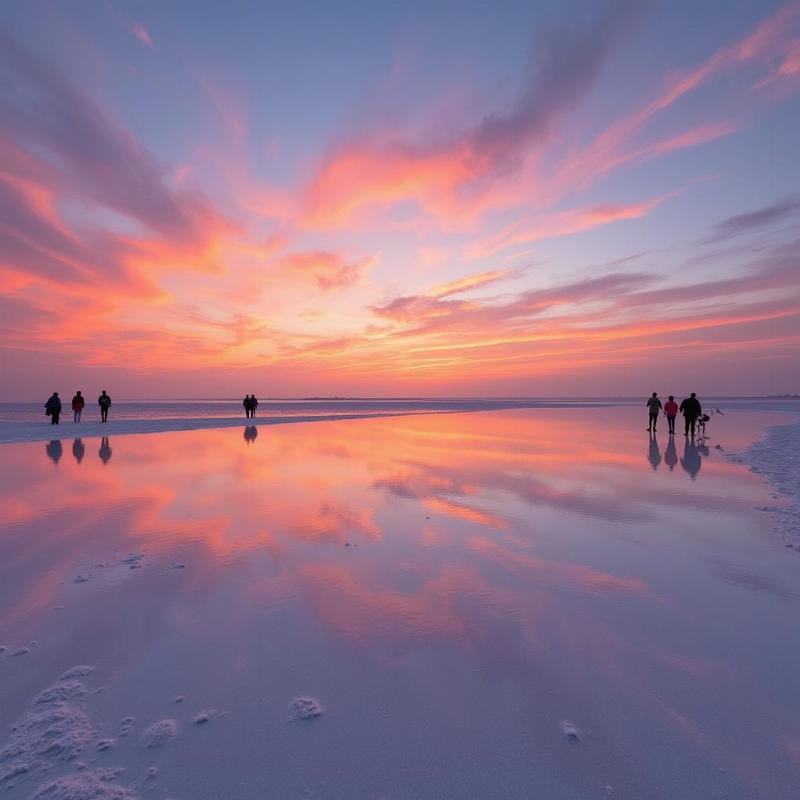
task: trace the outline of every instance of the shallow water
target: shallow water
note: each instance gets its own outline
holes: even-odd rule
[[[696,448],[679,436],[673,449],[662,431],[650,441],[638,408],[519,410],[155,434],[1,446],[0,457],[0,686],[0,769],[27,758],[28,770],[5,782],[8,798],[30,797],[39,786],[67,774],[100,792],[127,787],[136,795],[181,798],[637,798],[796,798],[800,789],[800,692],[797,685],[800,554],[783,548],[756,507],[774,503],[768,485],[726,458],[783,416],[741,413],[714,420],[714,439]],[[91,727],[74,759],[30,753],[3,758],[4,733],[15,720],[29,720],[33,699],[76,664],[97,669],[79,680],[88,692],[63,703],[87,714]],[[152,748],[141,738],[150,725],[166,718],[177,721],[175,736]],[[318,700],[322,714],[289,721],[298,697]],[[113,780],[101,780],[97,767],[125,767]],[[69,797],[64,784],[41,797]],[[119,722],[130,715],[129,735],[120,735]],[[98,753],[96,740],[116,740]]]

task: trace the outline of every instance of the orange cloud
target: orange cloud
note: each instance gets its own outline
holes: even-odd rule
[[[348,261],[339,254],[334,252],[321,250],[294,253],[283,258],[278,262],[278,267],[284,275],[290,278],[305,277],[310,278],[324,291],[350,286],[360,280],[375,264],[375,258],[366,258],[355,261]]]
[[[516,274],[516,270],[504,269],[494,270],[472,275],[443,284],[437,286],[425,292],[425,296],[431,298],[441,298],[460,293],[492,284]]]

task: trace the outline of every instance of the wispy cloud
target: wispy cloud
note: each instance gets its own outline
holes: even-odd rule
[[[772,225],[791,219],[800,215],[800,196],[793,196],[782,199],[762,208],[749,212],[733,216],[723,220],[715,225],[706,241],[711,242],[717,242],[759,231]]]
[[[518,168],[532,146],[547,139],[556,120],[588,91],[613,45],[628,30],[640,4],[632,2],[608,2],[597,20],[579,27],[564,27],[540,36],[516,103],[508,111],[491,113],[463,131],[438,141],[413,141],[389,130],[366,138],[355,136],[333,151],[320,165],[305,194],[303,217],[305,224],[321,227],[341,225],[361,209],[374,205],[385,207],[409,199],[419,204],[430,216],[443,220],[468,216],[481,206],[480,198],[496,179]]]
[[[679,192],[671,192],[642,202],[627,204],[614,204],[610,203],[583,208],[573,209],[555,214],[540,214],[533,218],[515,223],[486,239],[471,246],[469,253],[474,258],[481,258],[493,255],[515,245],[528,244],[545,239],[567,236],[621,221],[641,218],[670,198],[676,196]]]
[[[149,48],[153,49],[155,45],[149,33],[143,24],[139,22],[132,21],[129,26],[130,31],[132,35]]]
[[[325,291],[350,286],[361,279],[375,263],[374,258],[366,258],[354,261],[348,260],[340,254],[335,252],[319,250],[315,251],[299,252],[288,255],[279,260],[277,266],[282,275],[298,277],[298,276],[311,278],[319,288]]]

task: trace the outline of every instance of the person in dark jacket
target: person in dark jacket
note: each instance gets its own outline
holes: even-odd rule
[[[101,394],[98,398],[98,404],[100,408],[101,416],[101,422],[107,422],[108,415],[108,411],[112,403],[110,396],[107,394],[106,390],[102,390]]]
[[[255,418],[256,409],[258,405],[258,401],[253,393],[250,396],[250,414],[251,418]]]
[[[245,410],[246,415],[247,419],[251,417],[251,411],[250,396],[246,394],[243,399],[242,404]]]
[[[685,421],[685,436],[688,436],[690,432],[693,438],[695,435],[695,428],[697,419],[702,415],[702,407],[694,392],[692,392],[689,398],[685,398],[681,403],[678,410],[684,415]]]
[[[651,397],[646,402],[648,409],[649,418],[648,429],[646,430],[655,432],[657,420],[662,407],[662,404],[656,392],[653,392]]]
[[[82,411],[85,406],[85,400],[80,390],[78,390],[72,400],[71,405],[73,411],[74,423],[79,423],[81,418]]]
[[[59,419],[62,408],[62,405],[59,397],[58,392],[54,392],[50,398],[46,402],[44,407],[46,415],[50,416],[51,421],[51,425],[55,425],[59,424]]]

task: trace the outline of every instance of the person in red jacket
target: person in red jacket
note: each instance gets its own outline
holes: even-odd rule
[[[669,434],[674,435],[675,431],[675,420],[679,409],[678,405],[675,401],[673,396],[670,395],[668,400],[664,406],[664,413],[667,419],[669,430]]]
[[[81,391],[77,391],[75,396],[73,397],[71,405],[74,417],[74,423],[79,423],[81,418],[82,411],[85,406],[85,400],[82,395]]]

